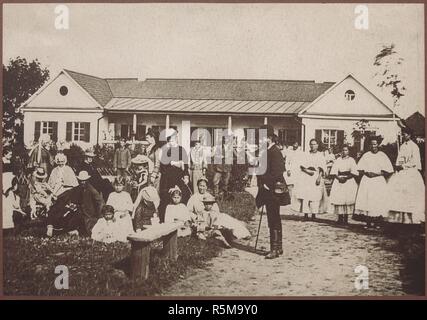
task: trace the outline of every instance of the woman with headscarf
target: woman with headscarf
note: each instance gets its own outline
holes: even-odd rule
[[[78,186],[78,182],[75,174],[71,167],[66,165],[67,161],[67,156],[59,152],[55,157],[55,161],[56,167],[52,171],[48,181],[48,183],[52,191],[53,197],[56,198],[66,191],[71,189],[74,187]]]
[[[382,141],[382,137],[374,136],[369,139],[370,150],[363,155],[358,164],[357,168],[362,176],[356,199],[355,208],[355,218],[364,220],[367,224],[367,228],[379,222],[387,216],[390,199],[390,195],[386,180],[386,177],[390,176],[393,172],[393,167],[387,155],[383,152],[379,150],[379,146]]]
[[[315,220],[316,214],[320,214],[320,207],[323,194],[324,183],[323,178],[326,168],[326,163],[324,155],[318,150],[319,145],[317,139],[310,139],[310,150],[301,160],[298,187],[296,191],[296,198],[299,200],[300,212],[304,214],[304,218],[307,219],[309,214],[311,214],[311,218]]]
[[[402,136],[403,142],[400,148],[396,162],[396,173],[389,179],[390,198],[389,196],[390,204],[389,209],[390,209],[388,221],[398,223],[419,223],[425,221],[425,187],[420,170],[422,169],[421,164],[420,152],[418,147],[411,139],[411,130],[405,127],[402,131]]]
[[[342,148],[341,157],[335,160],[330,172],[330,177],[334,179],[330,195],[330,202],[334,208],[334,212],[338,217],[338,224],[348,224],[348,216],[354,212],[354,208],[358,186],[354,178],[358,176],[357,165],[354,159],[349,156],[349,147],[345,144]]]

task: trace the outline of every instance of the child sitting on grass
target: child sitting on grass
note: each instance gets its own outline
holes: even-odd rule
[[[127,235],[121,227],[121,225],[114,216],[115,216],[115,211],[113,207],[109,205],[105,205],[102,209],[103,218],[100,218],[92,229],[91,238],[96,241],[107,243],[117,242],[115,241],[127,242]]]
[[[115,190],[114,192],[110,193],[106,204],[112,206],[114,209],[114,216],[116,220],[120,225],[123,232],[129,234],[134,232],[132,224],[131,214],[133,210],[133,203],[131,197],[129,193],[123,190],[125,185],[125,178],[118,176],[114,181],[113,186]]]
[[[25,216],[25,213],[21,210],[20,203],[20,199],[17,193],[17,180],[10,171],[6,173],[3,173],[3,182],[2,203],[2,207],[3,211],[2,215],[2,219],[3,235],[5,236],[14,235],[16,232],[15,227],[15,223],[19,223]]]
[[[165,213],[165,223],[177,222],[181,222],[183,223],[182,227],[178,231],[178,237],[183,237],[191,235],[190,222],[193,218],[192,215],[185,204],[181,203],[182,193],[179,187],[176,186],[168,191],[171,198],[172,203],[167,206]]]
[[[213,238],[219,240],[227,249],[232,247],[224,237],[221,231],[223,229],[217,224],[217,220],[220,214],[218,211],[213,209],[216,202],[215,197],[209,194],[208,194],[202,199],[204,206],[204,210],[197,214],[194,219],[194,226],[196,234],[199,239],[205,240],[208,238]]]

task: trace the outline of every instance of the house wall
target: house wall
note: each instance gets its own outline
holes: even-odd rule
[[[303,118],[302,121],[305,126],[305,136],[304,140],[305,144],[305,149],[307,151],[310,139],[315,138],[315,129],[329,129],[344,130],[345,142],[351,145],[354,143],[351,133],[356,129],[356,122],[361,119],[319,119]],[[383,144],[396,142],[398,134],[400,130],[396,121],[388,120],[370,120],[368,130],[376,131],[376,134],[384,136]]]
[[[53,111],[45,112],[29,110],[24,111],[24,142],[27,147],[31,146],[34,140],[35,121],[54,121],[58,122],[58,141],[61,142],[66,140],[66,122],[90,122],[90,140],[89,144],[94,145],[97,141],[97,125],[98,119],[102,116],[102,112],[66,112],[62,111],[54,112]],[[100,122],[100,133],[108,124],[108,119],[102,119]],[[78,144],[85,145],[83,142],[75,142]]]
[[[225,115],[175,115],[171,114],[169,117],[169,125],[177,127],[179,134],[180,143],[187,149],[190,145],[190,127],[207,128],[228,128],[229,118]],[[231,116],[231,126],[233,133],[237,136],[239,140],[244,136],[244,128],[258,128],[264,124],[264,116]],[[116,136],[120,135],[120,124],[133,125],[133,114],[110,114],[108,117],[108,128],[115,133],[111,136]],[[299,130],[301,125],[294,119],[287,117],[268,117],[267,122],[272,125],[277,133],[281,129],[294,128]],[[137,114],[137,124],[144,125],[148,128],[152,126],[166,126],[166,115]]]

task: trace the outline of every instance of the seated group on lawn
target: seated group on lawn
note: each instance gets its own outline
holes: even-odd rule
[[[157,150],[157,156],[151,157],[156,151],[139,154],[132,158],[124,142],[115,150],[114,161],[115,176],[109,179],[101,176],[93,162],[95,155],[91,150],[85,151],[84,162],[72,167],[67,165],[67,156],[62,152],[58,152],[53,159],[44,147],[44,137],[40,137],[42,143],[30,152],[30,163],[22,170],[12,170],[13,164],[8,163],[11,156],[11,150],[5,151],[3,177],[4,229],[13,230],[15,222],[28,215],[32,220],[39,220],[46,224],[46,235],[51,237],[60,233],[70,233],[90,237],[97,241],[108,243],[118,241],[127,242],[127,235],[140,232],[149,224],[179,222],[178,236],[183,237],[193,235],[201,239],[215,238],[221,241],[226,247],[231,247],[223,234],[225,230],[237,238],[247,238],[251,236],[243,223],[220,211],[215,198],[207,191],[208,181],[205,170],[195,183],[198,189],[194,190],[182,154],[178,161],[166,160],[160,162],[163,150],[173,154],[175,148],[181,154],[183,150],[174,137],[177,132],[170,132],[167,138],[167,149]],[[24,197],[22,189],[27,189],[29,205],[25,205],[19,196]]]

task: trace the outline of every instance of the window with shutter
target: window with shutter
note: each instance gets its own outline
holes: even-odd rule
[[[139,140],[145,140],[146,126],[144,125],[137,125],[136,139]]]
[[[39,140],[41,127],[41,123],[40,121],[36,121],[35,124],[34,138],[34,142],[37,142]]]
[[[51,122],[52,130],[51,139],[55,142],[59,141],[58,140],[58,122]]]
[[[88,142],[90,142],[90,122],[85,122],[83,127],[84,127],[83,137],[83,141]]]
[[[66,140],[67,142],[71,142],[72,140],[72,124],[74,123],[70,122],[67,122],[66,125]]]

